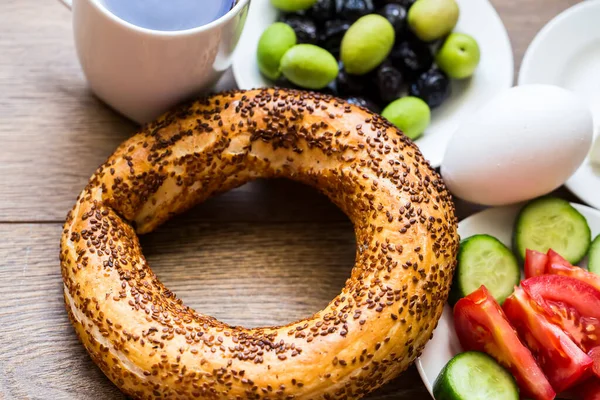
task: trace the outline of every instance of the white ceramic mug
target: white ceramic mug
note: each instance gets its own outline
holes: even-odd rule
[[[174,105],[211,87],[230,66],[232,54],[243,29],[250,0],[238,0],[233,8],[221,18],[202,26],[180,31],[161,31],[142,28],[122,20],[110,12],[100,0],[60,0],[73,11],[73,25],[76,49],[82,68],[91,88],[99,98],[124,115],[140,123],[147,122]]]

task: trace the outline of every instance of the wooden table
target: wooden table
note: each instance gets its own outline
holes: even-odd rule
[[[63,219],[92,172],[122,141],[136,130],[136,126],[117,115],[92,96],[85,83],[74,53],[69,12],[53,0],[1,0],[0,10],[0,399],[120,399],[125,398],[92,362],[74,334],[63,307],[62,286],[58,261],[58,247]],[[325,306],[343,285],[354,262],[354,238],[350,223],[327,199],[307,187],[284,181],[258,181],[211,200],[141,239],[146,256],[161,279],[192,307],[230,323],[252,326],[285,323],[308,315]],[[527,46],[537,31],[552,17],[578,1],[574,0],[493,0],[508,29],[514,48],[517,68]],[[429,396],[414,367],[373,395],[370,399],[425,399]],[[463,217],[475,211],[472,206],[459,202],[459,215]]]

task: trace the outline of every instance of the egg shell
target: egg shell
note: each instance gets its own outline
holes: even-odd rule
[[[570,91],[552,85],[525,85],[512,88],[500,94],[482,107],[458,129],[449,142],[441,168],[441,173],[448,188],[455,195],[468,201],[485,205],[501,205],[514,203],[534,198],[548,193],[562,185],[576,170],[583,161],[590,149],[593,136],[593,117],[588,105]]]

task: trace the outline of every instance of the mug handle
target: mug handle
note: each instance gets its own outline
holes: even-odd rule
[[[72,0],[59,0],[62,4],[70,10],[72,9]]]

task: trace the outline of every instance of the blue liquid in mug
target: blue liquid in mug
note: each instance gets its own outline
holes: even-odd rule
[[[205,25],[221,17],[231,10],[236,0],[99,0],[112,14],[134,25],[152,30],[173,31],[191,29]]]

